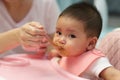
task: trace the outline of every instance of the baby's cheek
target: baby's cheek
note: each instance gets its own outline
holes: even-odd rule
[[[67,45],[65,46],[66,50],[70,51],[68,52],[72,52],[77,49],[76,48],[76,47],[72,45],[68,44],[70,45]]]
[[[69,52],[74,49],[72,47],[71,45],[68,45],[64,46],[64,47],[67,52]]]

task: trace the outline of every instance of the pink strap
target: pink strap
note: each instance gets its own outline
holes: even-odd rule
[[[29,61],[27,59],[19,57],[8,57],[0,59],[0,63],[1,65],[10,66],[25,66],[29,64]]]

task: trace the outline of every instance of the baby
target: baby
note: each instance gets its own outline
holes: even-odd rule
[[[120,72],[113,68],[106,57],[102,54],[102,52],[96,49],[95,50],[95,46],[99,37],[102,27],[102,21],[101,17],[99,13],[94,6],[92,6],[86,3],[77,3],[72,5],[63,11],[60,15],[57,22],[56,28],[56,32],[53,38],[53,41],[57,48],[55,48],[59,51],[59,55],[63,56],[62,57],[61,59],[57,60],[56,61],[60,67],[61,67],[65,70],[75,75],[80,76],[93,80],[92,77],[96,77],[94,76],[107,80],[119,80],[120,78]]]

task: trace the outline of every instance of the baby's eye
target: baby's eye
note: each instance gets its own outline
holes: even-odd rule
[[[72,34],[68,37],[72,38],[76,38],[76,36]]]
[[[57,31],[55,32],[59,35],[63,34],[59,31]]]

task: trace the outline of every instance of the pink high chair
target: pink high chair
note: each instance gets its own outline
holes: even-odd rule
[[[38,59],[29,58],[27,55],[28,54],[21,54],[23,55],[19,54],[21,55],[17,54],[19,55],[9,56],[4,58],[0,60],[0,80],[89,80],[84,78],[78,77],[76,76],[68,72],[67,72],[58,66],[57,67],[54,63],[53,64],[54,60],[52,60]]]

